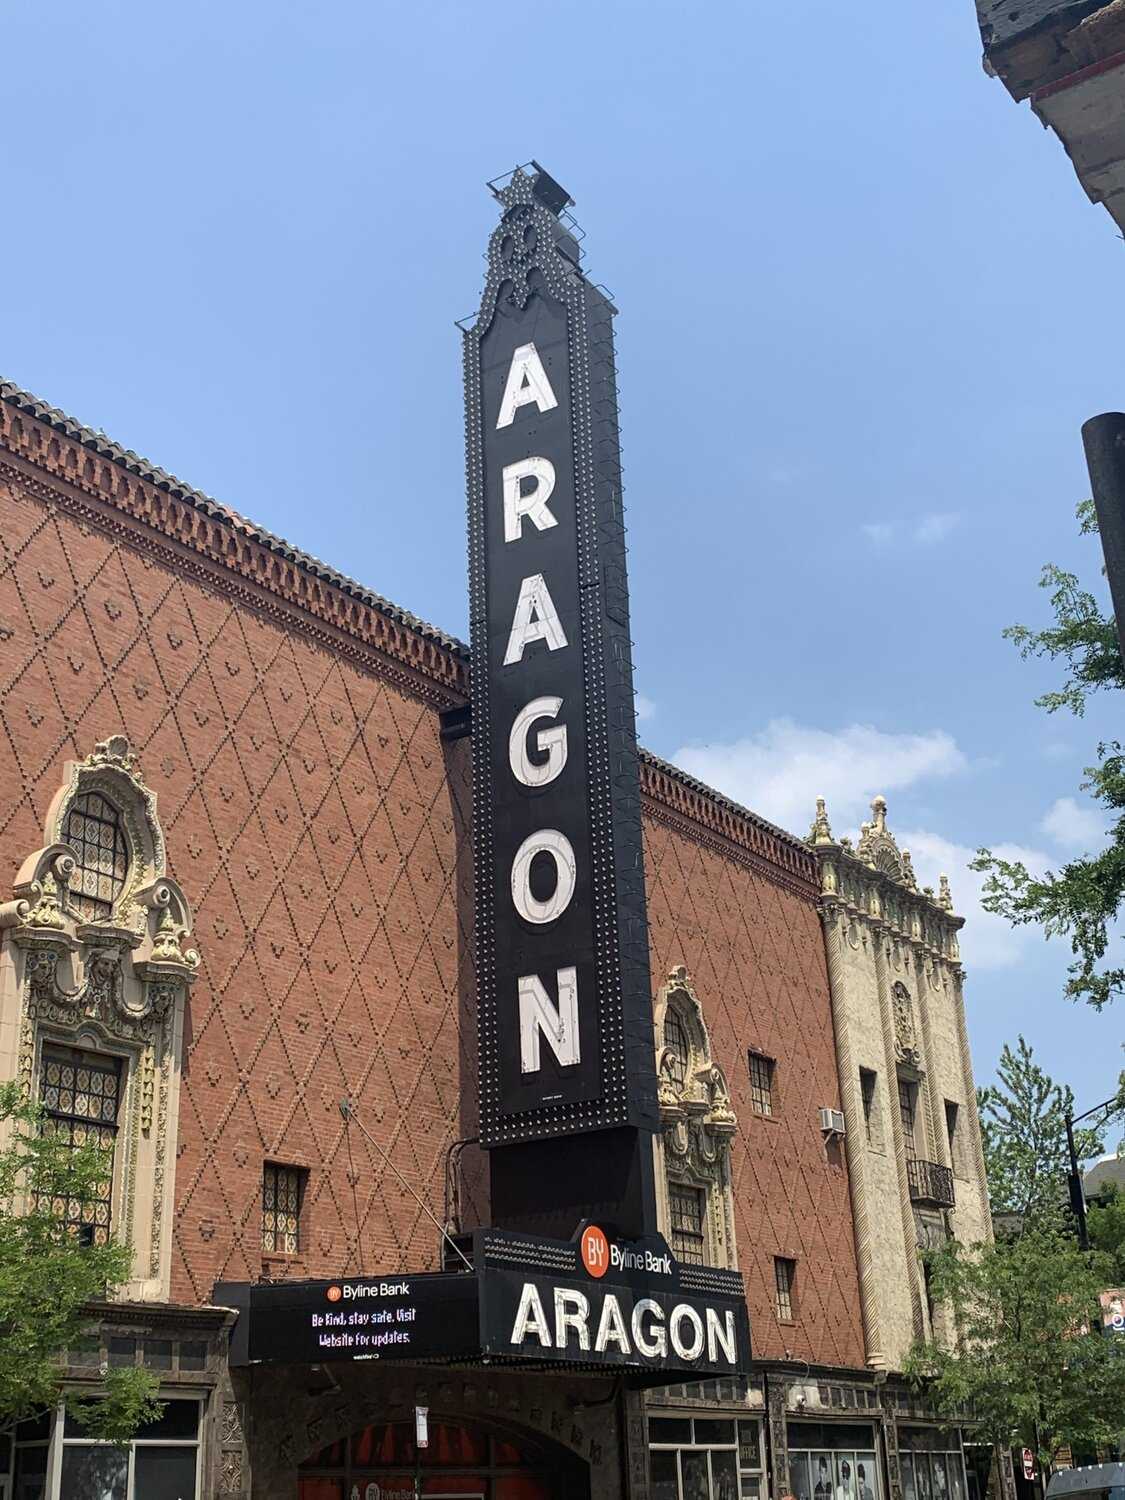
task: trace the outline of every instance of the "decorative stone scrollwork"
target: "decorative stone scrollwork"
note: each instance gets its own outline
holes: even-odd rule
[[[115,1057],[122,1070],[112,1220],[116,1234],[134,1247],[134,1267],[129,1296],[166,1296],[171,1239],[171,1200],[165,1189],[165,1165],[173,1156],[184,1004],[200,961],[190,942],[193,916],[183,891],[165,870],[165,841],[157,818],[155,794],[144,784],[135,755],[124,735],[97,744],[87,759],[69,764],[46,818],[47,843],[24,861],[14,884],[14,899],[0,907],[0,933],[10,948],[12,963],[0,974],[0,1020],[16,1017],[17,1055],[0,1054],[0,1078],[14,1071],[26,1096],[36,1098],[44,1045],[74,1047]],[[143,1246],[135,1228],[145,1225]]]
[[[896,982],[892,989],[892,1003],[894,1022],[895,1045],[897,1061],[921,1072],[922,1058],[916,1033],[913,1004],[908,990],[902,982]]]
[[[684,966],[673,967],[657,998],[654,1017],[657,1043],[658,1098],[664,1129],[657,1142],[658,1168],[657,1178],[665,1225],[668,1221],[667,1183],[678,1182],[703,1189],[707,1202],[707,1248],[709,1264],[736,1266],[730,1186],[729,1143],[738,1127],[725,1074],[713,1060],[701,1006]]]

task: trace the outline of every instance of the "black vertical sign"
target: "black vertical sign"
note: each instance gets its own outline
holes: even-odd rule
[[[621,1228],[639,1234],[652,1230],[651,1132],[656,1126],[655,1081],[612,326],[613,306],[580,271],[577,245],[557,216],[569,199],[545,173],[517,171],[499,193],[502,220],[491,237],[482,310],[465,339],[474,750],[474,843],[482,1144],[492,1152],[493,1221],[560,1230],[583,1206],[620,1203]]]

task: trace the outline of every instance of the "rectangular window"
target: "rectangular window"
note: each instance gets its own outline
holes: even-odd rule
[[[304,1169],[267,1162],[263,1170],[263,1202],[262,1245],[265,1252],[283,1254],[297,1254],[300,1249],[300,1217],[307,1173]]]
[[[110,1239],[114,1149],[117,1132],[120,1089],[120,1066],[117,1058],[65,1048],[44,1047],[41,1065],[40,1101],[44,1109],[43,1133],[61,1137],[72,1149],[92,1143],[109,1153],[106,1177],[96,1185],[94,1194],[88,1200],[58,1199],[55,1207],[73,1234],[86,1243],[105,1244]]]
[[[778,1321],[789,1322],[794,1321],[794,1286],[796,1262],[791,1259],[775,1257],[774,1263],[775,1269],[776,1306]]]
[[[690,1413],[673,1416],[656,1416],[649,1418],[650,1492],[654,1500],[758,1500],[765,1493],[760,1423],[740,1417],[693,1417]]]
[[[877,1150],[879,1145],[876,1113],[876,1092],[877,1076],[874,1071],[860,1068],[861,1097],[867,1144]]]
[[[749,1055],[749,1064],[752,1106],[756,1114],[770,1117],[773,1113],[773,1086],[775,1066],[774,1060],[762,1054],[751,1051]]]
[[[790,1478],[792,1493],[800,1500],[882,1500],[881,1469],[872,1428],[866,1424],[836,1423],[794,1423],[788,1424]]]
[[[946,1099],[945,1106],[946,1127],[950,1156],[950,1163],[955,1176],[962,1176],[960,1157],[961,1157],[961,1144],[959,1136],[959,1105],[955,1102]]]
[[[669,1190],[673,1254],[680,1262],[701,1265],[705,1263],[705,1236],[704,1231],[705,1195],[702,1189],[678,1183],[670,1183]]]
[[[898,1084],[899,1098],[905,1153],[908,1159],[917,1159],[916,1129],[917,1084],[912,1081],[900,1078]]]
[[[63,1417],[63,1439],[61,1459],[61,1496],[72,1497],[98,1496],[98,1500],[195,1500],[198,1480],[198,1456],[201,1403],[196,1399],[170,1399],[160,1419],[139,1429],[135,1439],[124,1449],[86,1439],[80,1423],[68,1412]]]

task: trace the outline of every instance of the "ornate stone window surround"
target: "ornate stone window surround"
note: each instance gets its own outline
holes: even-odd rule
[[[191,909],[179,885],[166,874],[165,842],[157,816],[155,794],[146,787],[127,739],[118,735],[97,745],[85,760],[69,763],[45,819],[45,845],[26,858],[16,878],[13,899],[0,906],[0,1077],[19,1077],[25,1097],[39,1098],[44,1046],[72,1047],[119,1058],[121,1073],[111,1213],[112,1233],[133,1248],[133,1274],[121,1295],[128,1300],[167,1300],[170,1290],[174,1168],[185,1001],[200,958],[186,944],[192,929]],[[97,791],[120,815],[128,846],[127,876],[107,917],[86,921],[68,890],[76,865],[75,852],[63,841],[68,811],[75,797]]]
[[[654,1013],[659,1103],[663,1127],[654,1142],[659,1221],[671,1243],[670,1183],[680,1183],[703,1190],[705,1200],[705,1262],[718,1267],[737,1268],[730,1166],[730,1141],[738,1128],[724,1071],[712,1061],[709,1038],[699,1002],[684,966],[673,968],[657,996]],[[678,1080],[674,1054],[664,1045],[665,1021],[671,1009],[687,1038],[689,1056],[682,1084]]]

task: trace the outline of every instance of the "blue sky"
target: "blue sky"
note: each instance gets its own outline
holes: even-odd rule
[[[1121,243],[1107,215],[1087,202],[1059,143],[982,71],[972,6],[814,0],[799,6],[572,0],[565,10],[479,1],[163,6],[18,6],[5,17],[6,220],[0,372],[436,623],[466,631],[461,402],[456,319],[475,308],[494,208],[483,182],[536,156],[576,197],[592,274],[615,293],[637,673],[645,743],[801,833],[824,792],[836,832],[854,831],[876,791],[926,880],[947,869],[960,910],[977,1075],[989,1078],[1002,1042],[1022,1030],[1083,1105],[1110,1094],[1123,1061],[1121,1009],[1098,1016],[1060,997],[1067,951],[980,915],[964,858],[981,843],[1022,849],[1044,865],[1097,841],[1098,821],[1077,787],[1111,713],[1048,719],[1031,704],[1056,674],[1018,661],[1002,626],[1047,619],[1035,579],[1046,559],[1077,567],[1100,589],[1097,546],[1077,538],[1072,508],[1088,492],[1078,430],[1087,415],[1125,403]]]

